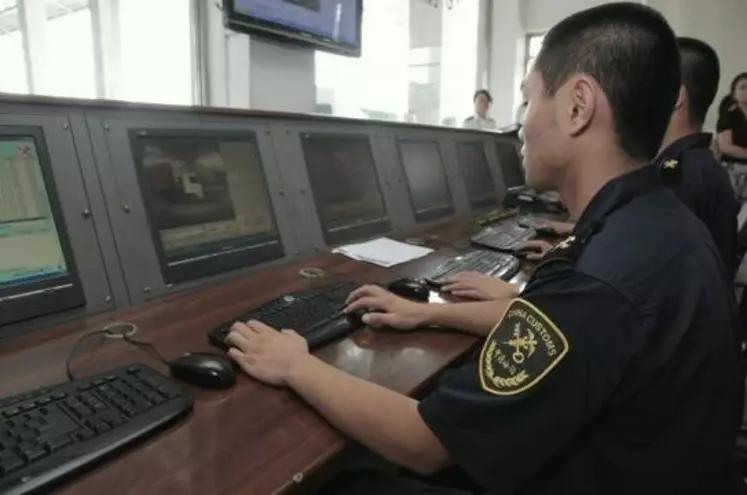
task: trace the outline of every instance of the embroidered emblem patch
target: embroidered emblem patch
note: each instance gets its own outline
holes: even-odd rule
[[[676,169],[678,165],[678,160],[674,159],[670,159],[670,160],[665,161],[662,167],[665,171],[666,170]]]
[[[503,318],[488,336],[480,354],[479,367],[480,380],[483,390],[496,395],[515,395],[530,389],[538,383],[559,363],[569,350],[568,341],[560,330],[543,312],[524,299],[515,299],[510,304]]]

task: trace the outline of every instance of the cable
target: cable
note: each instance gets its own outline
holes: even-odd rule
[[[155,345],[149,342],[145,342],[133,339],[129,336],[123,333],[123,339],[128,343],[142,349],[150,350],[156,356],[159,361],[168,366],[172,363],[165,359],[160,353],[157,349]]]
[[[83,342],[94,336],[99,335],[103,335],[108,332],[105,330],[96,330],[87,333],[81,336],[75,343],[73,347],[68,356],[66,363],[66,371],[67,377],[69,381],[74,381],[75,378],[71,370],[71,364],[77,349]]]

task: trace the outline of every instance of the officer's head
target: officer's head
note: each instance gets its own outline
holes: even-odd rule
[[[493,100],[491,95],[489,91],[485,89],[480,89],[475,92],[473,97],[473,101],[476,114],[485,117],[491,105]]]
[[[732,81],[730,89],[731,89],[731,95],[735,102],[743,105],[747,105],[747,72],[737,75]]]
[[[678,99],[675,106],[675,113],[673,119],[677,118],[679,112],[683,113],[682,118],[687,120],[689,124],[697,129],[701,129],[705,120],[707,113],[715,98],[718,88],[720,77],[720,66],[718,56],[713,48],[705,42],[694,38],[680,37],[678,41],[680,51],[682,83]]]
[[[665,19],[656,11],[643,5],[630,3],[612,3],[579,12],[563,20],[549,31],[544,39],[542,48],[526,81],[525,94],[528,104],[523,126],[524,156],[528,183],[538,189],[556,189],[564,177],[583,172],[577,168],[592,161],[594,166],[604,166],[605,159],[615,154],[630,162],[644,164],[655,157],[670,118],[680,84],[679,54],[675,36]]]

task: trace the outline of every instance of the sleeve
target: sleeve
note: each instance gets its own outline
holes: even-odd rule
[[[421,417],[449,452],[455,462],[462,466],[476,481],[493,493],[511,493],[561,451],[568,448],[572,440],[609,398],[621,378],[632,353],[628,348],[633,345],[625,338],[631,326],[631,304],[620,293],[598,279],[572,270],[571,274],[532,283],[521,297],[510,304],[503,317],[487,338],[478,357],[465,365],[418,405]]]
[[[735,119],[737,116],[734,111],[725,111],[720,114],[717,123],[717,132],[720,133],[725,131],[732,130],[736,127]]]

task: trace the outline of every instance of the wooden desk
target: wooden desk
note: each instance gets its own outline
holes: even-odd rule
[[[235,387],[222,392],[185,387],[196,398],[194,414],[175,426],[59,489],[60,494],[214,495],[285,494],[320,469],[347,445],[347,440],[290,391],[267,387],[241,374]],[[168,360],[188,351],[215,351],[206,340],[206,332],[248,309],[284,293],[311,287],[310,282],[297,274],[302,267],[315,266],[326,271],[325,283],[341,280],[384,283],[403,276],[416,276],[454,252],[453,243],[467,241],[468,228],[465,221],[457,221],[416,234],[432,243],[446,245],[432,255],[395,269],[385,269],[329,254],[256,273],[231,282],[195,292],[175,295],[131,310],[109,313],[0,342],[0,398],[65,380],[65,362],[75,341],[85,332],[99,329],[110,322],[125,321],[138,325],[137,338],[154,343]],[[322,359],[352,374],[408,395],[418,394],[446,368],[467,356],[477,343],[475,338],[459,333],[427,331],[407,333],[379,332],[366,328],[318,352]],[[91,339],[90,345],[81,346],[73,367],[76,377],[135,362],[144,362],[168,374],[168,370],[150,355],[119,340]]]

